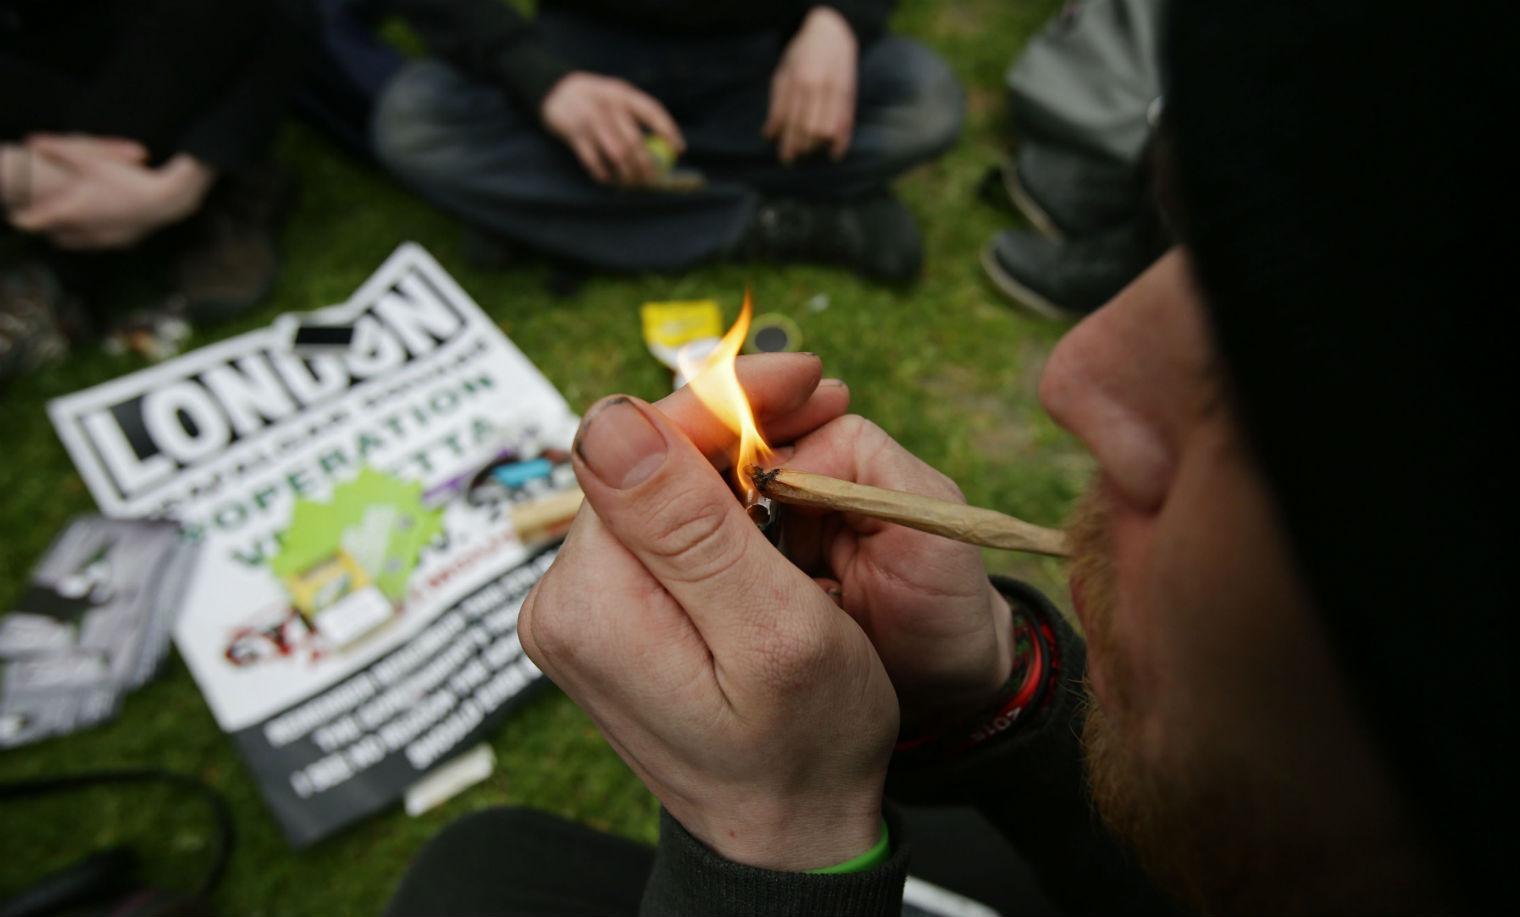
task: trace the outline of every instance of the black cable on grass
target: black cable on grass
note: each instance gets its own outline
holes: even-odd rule
[[[45,796],[89,787],[116,784],[159,783],[190,791],[202,798],[211,810],[218,834],[218,845],[215,857],[195,894],[202,899],[208,898],[224,874],[235,840],[235,831],[229,808],[220,793],[199,779],[160,769],[126,769],[71,774],[0,782],[0,799]]]

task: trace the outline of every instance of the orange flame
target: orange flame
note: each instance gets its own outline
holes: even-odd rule
[[[759,494],[745,469],[752,465],[763,465],[774,454],[760,432],[750,405],[735,373],[735,359],[747,336],[752,314],[750,292],[746,291],[740,315],[715,348],[706,357],[694,357],[684,351],[678,358],[682,375],[689,379],[689,387],[703,405],[738,437],[737,449],[733,456],[733,470],[737,481],[746,498],[754,500]]]

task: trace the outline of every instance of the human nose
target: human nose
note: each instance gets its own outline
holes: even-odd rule
[[[1086,444],[1118,498],[1141,512],[1153,513],[1164,503],[1176,463],[1174,408],[1186,400],[1185,375],[1178,367],[1176,310],[1187,307],[1186,261],[1175,251],[1164,256],[1101,309],[1086,318],[1062,339],[1049,359],[1039,387],[1040,400],[1052,417]]]

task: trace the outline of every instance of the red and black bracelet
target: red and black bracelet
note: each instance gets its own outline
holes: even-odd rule
[[[1046,617],[1025,592],[1029,587],[1018,589],[1006,588],[1014,583],[998,583],[999,589],[1008,600],[1013,618],[1012,639],[1014,659],[1010,678],[999,692],[997,700],[971,716],[956,721],[948,727],[915,736],[900,738],[894,750],[899,757],[918,762],[958,757],[1006,732],[1041,706],[1049,694],[1049,686],[1059,678],[1060,663],[1056,637]]]

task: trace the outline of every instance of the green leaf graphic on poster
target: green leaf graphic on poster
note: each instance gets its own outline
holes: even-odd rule
[[[283,581],[297,609],[310,618],[347,596],[373,586],[392,602],[400,600],[423,547],[442,532],[442,508],[429,510],[422,502],[422,483],[404,481],[366,466],[355,478],[336,487],[328,501],[299,500],[294,508],[279,554],[270,561],[271,570]]]

